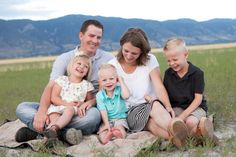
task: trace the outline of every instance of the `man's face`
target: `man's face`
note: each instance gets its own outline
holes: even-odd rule
[[[90,57],[95,55],[96,51],[99,47],[101,42],[102,34],[103,33],[101,28],[99,28],[93,25],[89,25],[91,26],[88,26],[87,31],[84,33],[80,32],[79,36],[81,44],[80,46],[80,50],[82,51],[89,56],[90,56]]]

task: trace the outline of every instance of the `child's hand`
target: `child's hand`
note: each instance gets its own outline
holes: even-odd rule
[[[76,101],[76,105],[74,105],[78,107],[82,104],[84,103],[81,101]]]
[[[144,98],[148,103],[150,103],[155,99],[150,96],[146,94],[145,93]]]
[[[107,130],[107,131],[111,131],[110,125],[108,123],[107,125],[103,124],[103,126],[99,129],[98,134],[99,134],[104,131]]]
[[[77,102],[79,101],[72,101],[74,102],[69,102],[65,105],[70,106],[77,106]]]
[[[118,77],[117,79],[119,83],[120,83],[124,82],[123,77],[119,76]]]

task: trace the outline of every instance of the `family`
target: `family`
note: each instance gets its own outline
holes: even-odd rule
[[[84,135],[97,133],[99,141],[104,145],[113,139],[126,137],[127,133],[137,132],[145,130],[149,131],[154,135],[163,138],[172,142],[177,148],[181,149],[185,147],[186,141],[189,136],[199,136],[213,138],[213,122],[207,118],[207,106],[206,101],[203,95],[204,91],[204,72],[187,60],[188,56],[188,52],[184,40],[180,38],[174,37],[167,40],[163,49],[165,57],[169,67],[165,72],[164,79],[162,80],[158,61],[154,55],[150,53],[151,49],[148,39],[144,31],[139,28],[129,28],[123,35],[120,40],[120,48],[115,58],[112,54],[99,49],[104,31],[103,25],[98,20],[87,20],[82,24],[79,35],[80,43],[74,50],[64,53],[57,57],[53,65],[49,81],[44,90],[39,103],[35,102],[24,102],[18,105],[16,109],[16,115],[28,127],[23,127],[18,130],[15,136],[16,142],[24,142],[45,136],[50,144],[56,144],[59,140],[72,145],[80,143]]]

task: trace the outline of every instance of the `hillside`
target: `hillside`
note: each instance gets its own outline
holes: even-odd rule
[[[84,20],[91,19],[96,19],[100,21],[104,24],[105,30],[101,48],[106,50],[113,51],[119,48],[119,40],[123,33],[130,27],[139,27],[144,29],[148,36],[152,47],[155,48],[161,47],[166,39],[172,36],[178,36],[184,38],[187,42],[188,45],[210,44],[219,43],[227,43],[236,41],[236,19],[214,19],[207,21],[199,22],[189,19],[170,20],[161,22],[159,21],[136,19],[127,19],[108,17],[76,15],[70,15],[54,19],[42,21],[22,20],[0,20],[0,58],[13,58],[37,56],[41,56],[56,55],[74,48],[78,44],[78,40],[77,36],[81,25]]]

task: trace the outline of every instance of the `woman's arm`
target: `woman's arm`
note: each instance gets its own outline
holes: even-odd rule
[[[171,113],[172,117],[176,116],[175,115],[170,103],[168,95],[166,90],[162,81],[160,70],[160,69],[156,67],[157,68],[155,68],[150,72],[150,76],[153,84],[154,86],[155,91],[158,99],[164,104],[167,111]]]

